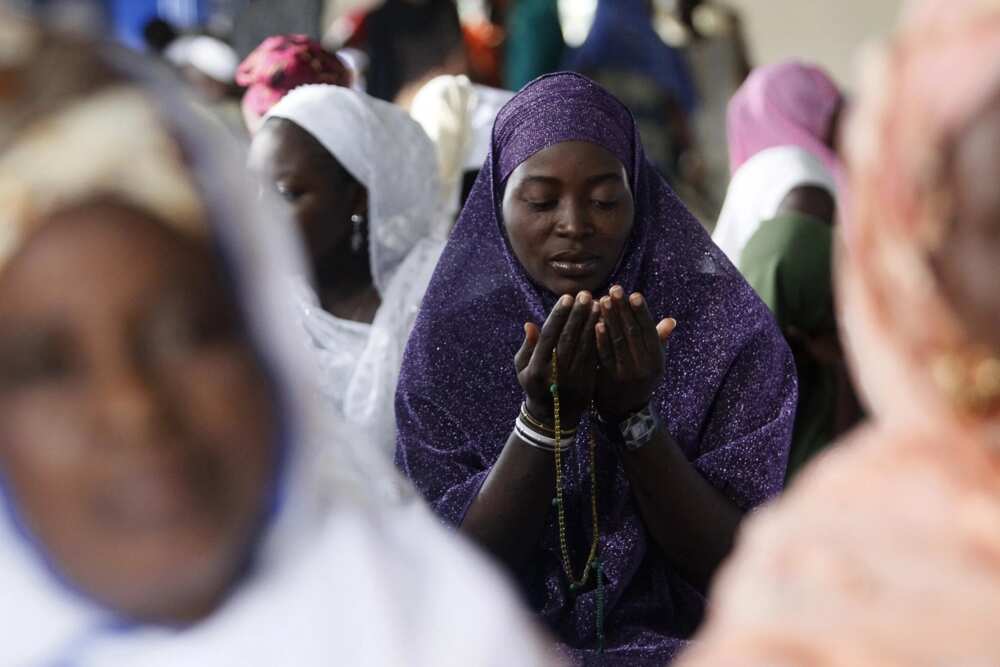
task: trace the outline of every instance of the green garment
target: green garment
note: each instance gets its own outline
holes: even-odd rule
[[[804,338],[836,334],[831,268],[832,226],[825,222],[805,215],[787,214],[764,222],[746,245],[741,256],[740,271],[773,312],[794,353],[799,379],[799,402],[787,475],[789,481],[806,462],[830,443],[834,436],[837,394],[837,373],[834,367],[817,361],[807,350],[803,342]]]
[[[504,84],[507,89],[515,91],[539,76],[560,70],[565,48],[559,16],[557,0],[514,0],[507,16],[504,80]]]

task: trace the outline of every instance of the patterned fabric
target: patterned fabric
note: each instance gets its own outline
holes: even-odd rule
[[[967,330],[943,292],[930,258],[938,238],[960,222],[953,207],[958,181],[950,159],[965,128],[984,108],[995,109],[1000,89],[1000,4],[995,0],[932,0],[912,4],[912,12],[888,45],[867,63],[864,88],[848,129],[848,162],[852,195],[849,226],[841,229],[844,243],[835,268],[841,322],[856,376],[877,421],[807,467],[780,501],[747,523],[733,558],[717,579],[711,618],[683,667],[738,665],[744,666],[915,667],[1000,664],[1000,638],[995,623],[1000,607],[1000,400],[972,407],[941,382],[941,361],[975,351]],[[996,182],[997,173],[976,174],[986,184]],[[976,379],[958,370],[966,388]]]
[[[321,44],[304,34],[269,36],[240,64],[236,74],[236,83],[246,88],[242,102],[245,115],[258,119],[264,116],[279,100],[296,87],[308,84],[328,84],[349,87],[352,82],[351,73],[339,57],[325,50]]]
[[[645,158],[632,117],[618,100],[583,76],[565,73],[542,77],[526,87],[497,115],[491,154],[462,213],[431,282],[405,356],[397,396],[397,462],[446,522],[459,525],[506,442],[523,399],[512,361],[522,341],[524,322],[542,323],[558,297],[534,285],[510,249],[503,231],[500,209],[506,178],[521,162],[546,147],[568,140],[585,140],[607,148],[625,165],[637,208],[633,231],[611,281],[643,293],[655,317],[672,316],[680,322],[668,346],[665,376],[651,403],[698,472],[745,510],[776,495],[782,486],[796,398],[794,370],[790,353],[767,310]],[[682,645],[701,619],[705,599],[650,543],[615,448],[601,447],[597,449],[601,550],[607,581],[607,642],[603,665],[662,664]],[[596,659],[596,593],[571,594],[562,573],[554,514],[533,559],[538,569],[519,580],[531,603],[576,664]],[[570,551],[578,563],[589,548],[589,474],[584,463],[590,425],[584,420],[573,443],[565,497]]]

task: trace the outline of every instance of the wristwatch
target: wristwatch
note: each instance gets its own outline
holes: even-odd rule
[[[605,427],[605,431],[620,445],[627,451],[636,451],[651,442],[660,424],[659,420],[649,403],[639,411],[632,413],[616,423],[609,423],[601,418],[600,420]]]

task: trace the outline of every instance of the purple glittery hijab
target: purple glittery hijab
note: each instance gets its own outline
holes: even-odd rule
[[[507,176],[522,162],[545,147],[571,140],[592,142],[612,152],[626,166],[636,205],[634,229],[610,282],[644,294],[655,318],[671,316],[680,322],[668,345],[665,377],[651,402],[695,469],[738,505],[748,510],[777,494],[782,487],[796,403],[795,371],[790,352],[766,308],[644,156],[632,115],[617,99],[584,76],[562,73],[542,77],[529,84],[501,110],[495,122],[491,151],[431,281],[405,355],[397,395],[397,463],[446,523],[459,525],[506,442],[523,397],[512,362],[528,320],[541,325],[556,298],[532,282],[508,246],[500,211]],[[534,560],[536,569],[518,580],[528,600],[576,664],[662,665],[682,647],[703,617],[704,596],[672,568],[648,535],[614,448],[601,445],[597,454],[601,550],[607,581],[605,654],[596,656],[596,593],[571,594],[561,572],[554,512]],[[568,537],[575,562],[583,562],[590,540],[585,418],[565,476]]]

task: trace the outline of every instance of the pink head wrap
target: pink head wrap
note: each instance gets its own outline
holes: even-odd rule
[[[796,62],[787,62],[756,68],[732,98],[728,106],[727,127],[731,172],[735,172],[746,161],[762,150],[776,146],[791,145],[799,146],[821,160],[835,177],[839,176],[840,163],[835,153],[826,143],[832,121],[843,100],[842,93],[826,73],[817,67]]]
[[[244,116],[252,132],[266,112],[291,90],[304,84],[326,84],[351,86],[351,72],[336,55],[325,50],[322,45],[306,36],[297,34],[267,37],[240,65],[236,75],[236,83],[247,88],[242,101]]]

